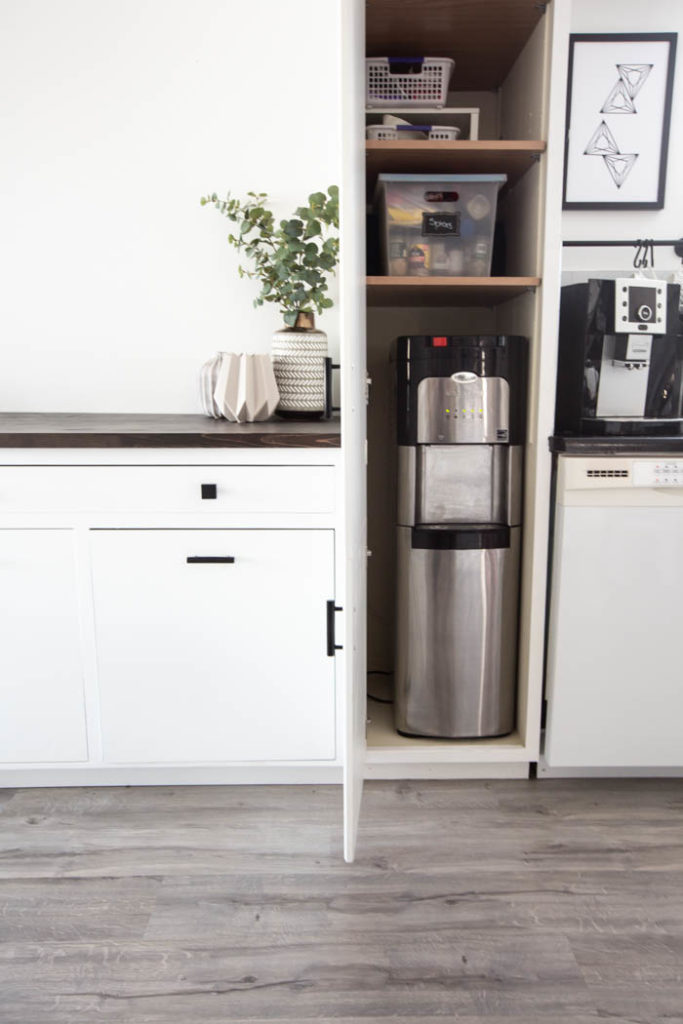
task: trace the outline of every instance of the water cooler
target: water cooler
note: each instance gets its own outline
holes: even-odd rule
[[[526,388],[526,339],[514,336],[410,336],[397,339],[398,498],[397,633],[395,684],[396,727],[402,734],[449,738],[473,738],[508,734],[515,728],[515,717],[523,449]]]

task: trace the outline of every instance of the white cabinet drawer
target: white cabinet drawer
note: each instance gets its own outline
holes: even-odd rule
[[[45,466],[0,467],[0,514],[22,511],[43,512],[96,511],[100,512],[145,511],[195,513],[275,513],[326,514],[334,511],[335,472],[332,466]]]

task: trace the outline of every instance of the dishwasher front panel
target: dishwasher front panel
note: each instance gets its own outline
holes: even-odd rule
[[[683,767],[683,488],[668,466],[666,479],[653,460],[621,459],[560,459],[555,521],[546,685],[547,706],[545,760],[550,768]]]

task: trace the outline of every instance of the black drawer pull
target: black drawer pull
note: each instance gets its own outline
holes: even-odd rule
[[[186,560],[187,564],[231,564],[235,562],[235,556],[188,556]]]
[[[201,499],[217,499],[217,484],[201,484]]]

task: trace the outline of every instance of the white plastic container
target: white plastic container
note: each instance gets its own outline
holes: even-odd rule
[[[486,277],[490,275],[498,190],[508,180],[505,174],[475,175],[433,175],[379,174],[375,196],[375,205],[379,215],[381,252],[383,273],[390,276]]]
[[[366,106],[423,107],[442,107],[446,104],[448,85],[455,63],[452,59],[431,57],[411,58],[398,58],[379,57],[366,59]]]
[[[460,129],[454,126],[418,125],[382,125],[369,125],[366,129],[366,135],[369,140],[382,141],[421,140],[456,141],[460,134]],[[423,129],[423,131],[413,130],[410,129]]]
[[[435,125],[431,125],[428,135],[428,139],[436,141],[454,141],[458,139],[460,135],[460,130],[457,126]]]

